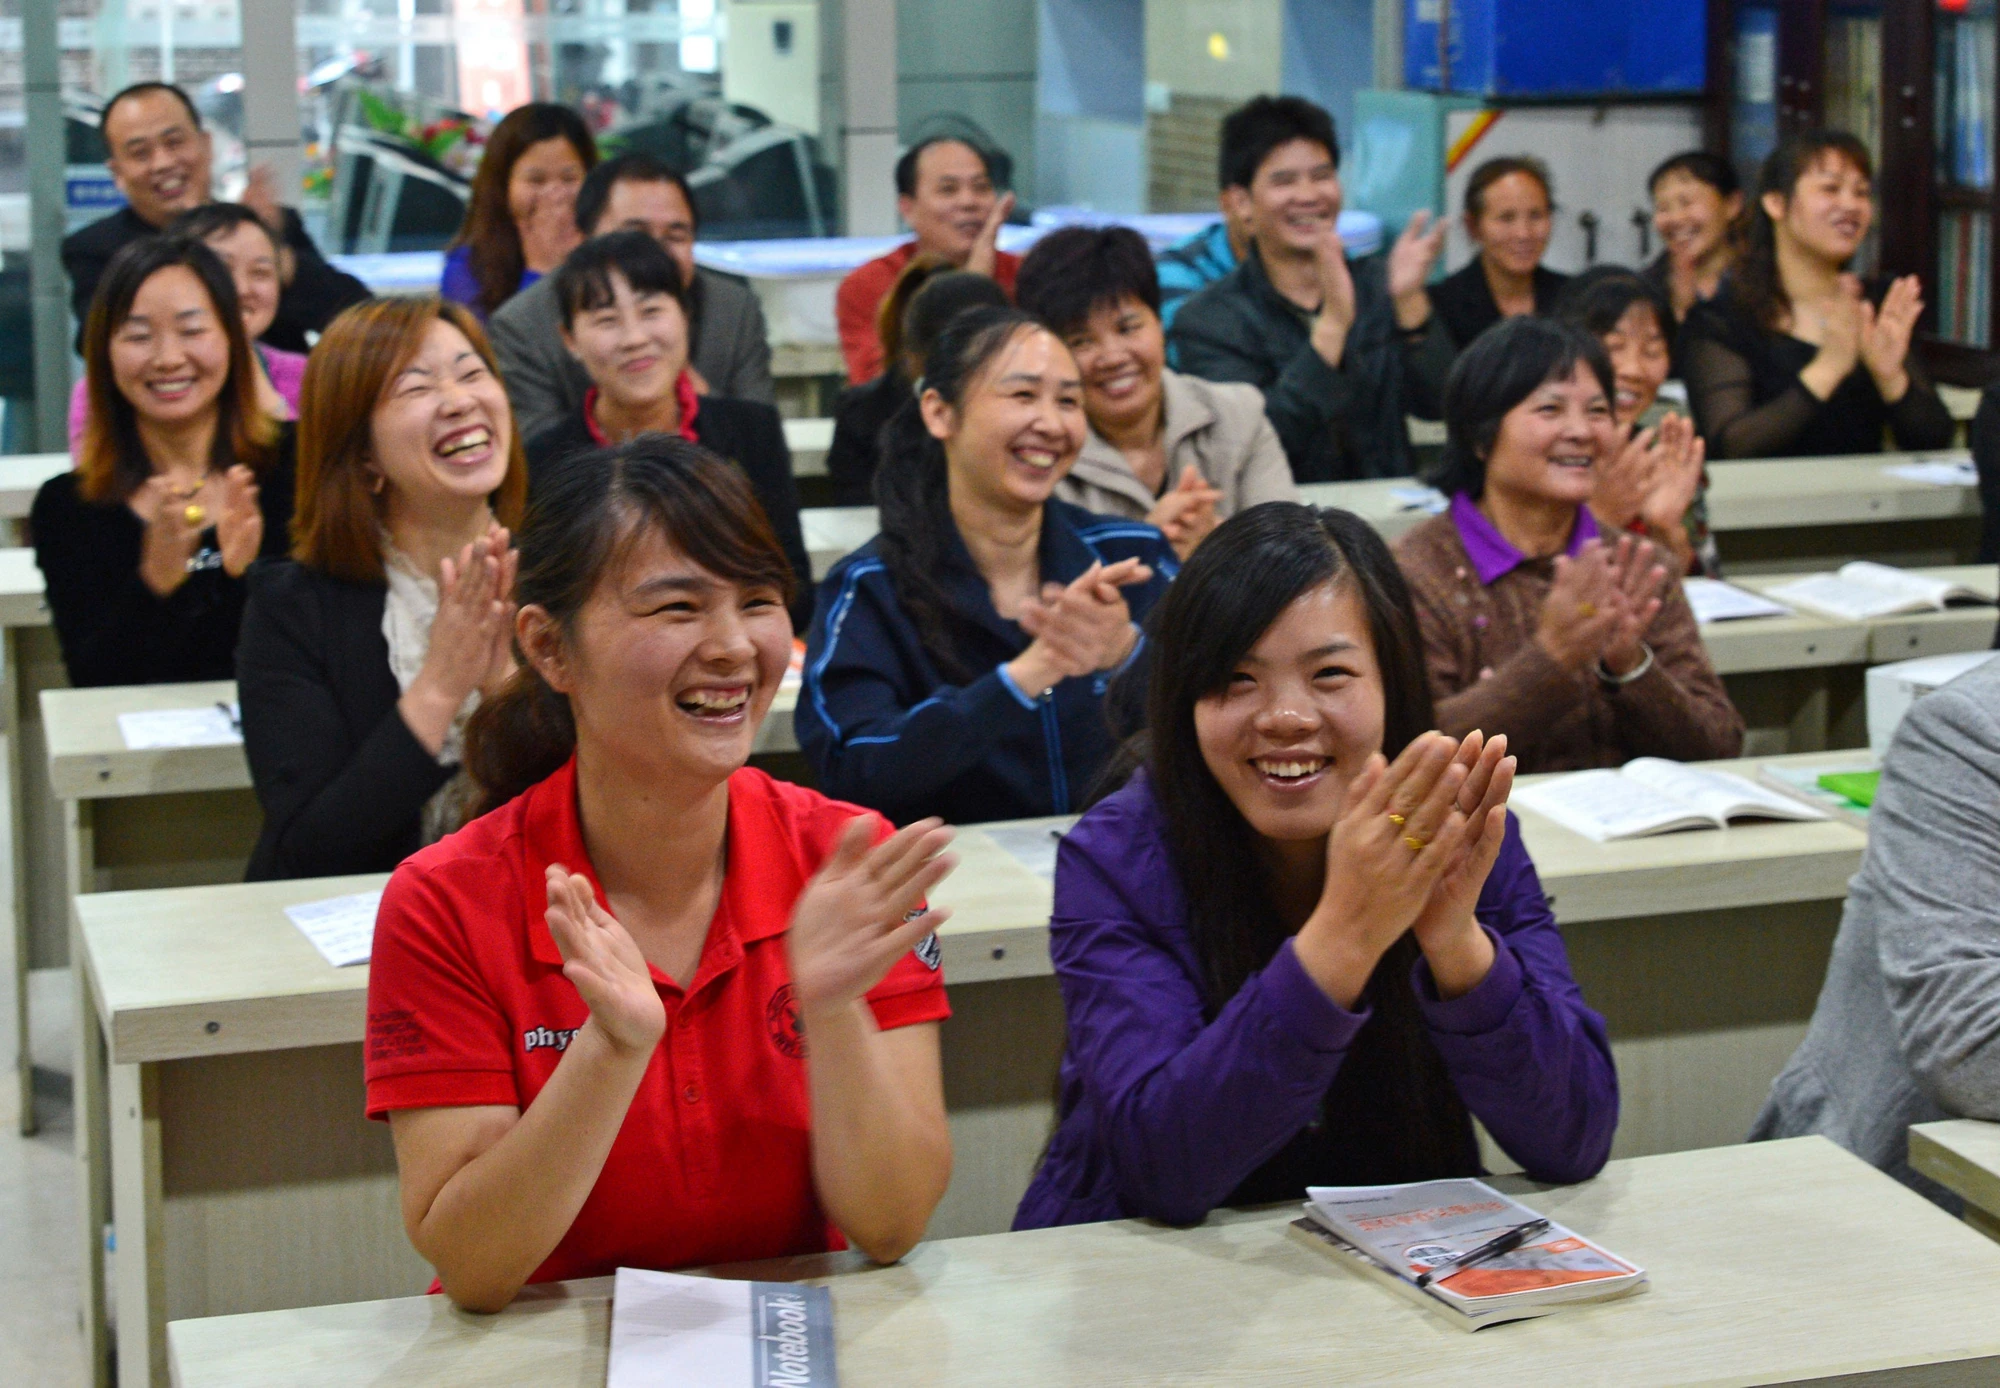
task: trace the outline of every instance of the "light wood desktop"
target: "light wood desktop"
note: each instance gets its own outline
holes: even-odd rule
[[[1969,457],[1962,451],[1933,454],[1876,454],[1822,458],[1735,461],[1710,464],[1709,517],[1729,574],[1822,568],[1853,558],[1871,558],[1907,566],[1930,566],[1968,562],[1976,552],[1980,506],[1976,487],[1921,482],[1889,475],[1888,467],[1921,459]],[[1413,477],[1304,485],[1300,492],[1308,503],[1351,510],[1391,541],[1430,517],[1430,512],[1401,498],[1419,484]],[[815,578],[878,533],[879,523],[873,507],[808,508],[800,514]]]
[[[1917,1171],[1947,1188],[1965,1202],[1963,1216],[1966,1222],[1996,1240],[2000,1240],[2000,1123],[1958,1118],[1917,1125],[1909,1130],[1910,1163]]]
[[[782,422],[795,478],[827,476],[825,460],[833,436],[834,422],[831,418],[790,418]]]
[[[1416,1381],[1489,1385],[1842,1383],[1934,1385],[1988,1383],[2000,1369],[2000,1252],[1897,1183],[1818,1137],[1617,1162],[1591,1183],[1551,1189],[1504,1181],[1529,1204],[1646,1266],[1650,1288],[1620,1300],[1468,1335],[1284,1231],[1296,1207],[1223,1213],[1190,1230],[1133,1220],[924,1243],[896,1267],[870,1268],[849,1254],[719,1268],[722,1274],[821,1282],[831,1289],[841,1378],[884,1388],[1004,1384],[1056,1388],[1121,1383],[1404,1385]],[[176,1323],[168,1332],[178,1388],[400,1388],[466,1382],[496,1387],[602,1383],[608,1362],[610,1279],[598,1279],[533,1288],[498,1316],[469,1316],[434,1296]]]
[[[71,470],[72,462],[68,453],[0,454],[0,532],[9,546],[21,543],[21,527],[31,509],[35,495],[49,478]]]
[[[366,968],[331,969],[283,915],[283,906],[371,887],[380,877],[81,895],[75,903],[86,1044],[78,1058],[79,1249],[93,1306],[102,1306],[102,1224],[115,1206],[122,1382],[147,1383],[165,1319],[395,1294],[415,1275],[401,1235],[387,1132],[362,1120],[361,1053]],[[1585,996],[1608,1017],[1624,1089],[1619,1156],[1736,1142],[1809,1017],[1843,893],[1866,839],[1848,823],[1764,824],[1598,846],[1527,814],[1522,829],[1555,904]],[[945,1084],[958,1162],[953,1185],[931,1227],[939,1237],[1005,1229],[1047,1134],[1064,1021],[1046,944],[1052,887],[1002,841],[1034,843],[1060,820],[962,830],[959,869],[933,896],[956,913],[941,934],[954,1014],[944,1031]],[[102,1315],[88,1315],[100,1358]]]

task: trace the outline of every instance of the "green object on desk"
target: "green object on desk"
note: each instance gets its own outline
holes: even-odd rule
[[[1863,807],[1871,807],[1878,789],[1881,772],[1877,770],[1861,772],[1836,772],[1824,774],[1817,778],[1817,783],[1821,788],[1854,802]]]

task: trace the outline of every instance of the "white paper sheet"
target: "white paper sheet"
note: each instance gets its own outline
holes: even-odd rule
[[[1771,599],[1728,583],[1703,577],[1688,577],[1683,580],[1684,592],[1698,623],[1705,624],[1713,622],[1773,616],[1791,616],[1791,609]]]
[[[285,908],[287,917],[303,932],[332,966],[341,967],[367,962],[371,954],[373,930],[382,895],[380,890],[296,904]]]
[[[1054,880],[1059,834],[1043,825],[994,825],[981,827],[983,832],[1023,866],[1050,883]]]
[[[1431,487],[1403,485],[1391,487],[1388,492],[1400,510],[1420,510],[1435,514],[1440,513],[1446,509],[1449,501],[1442,493]]]
[[[1978,480],[1975,467],[1970,460],[1940,460],[1932,459],[1885,466],[1883,470],[1887,475],[1937,486],[1975,486]]]
[[[117,715],[120,732],[128,750],[181,748],[241,744],[240,706],[211,704],[204,707],[127,712]]]

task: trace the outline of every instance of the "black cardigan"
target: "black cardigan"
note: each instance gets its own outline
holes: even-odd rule
[[[805,633],[813,611],[814,582],[802,535],[795,480],[780,416],[772,405],[734,398],[703,396],[695,416],[696,442],[737,466],[746,475],[795,573],[796,593],[790,608],[795,632]],[[531,498],[552,468],[571,455],[599,447],[583,414],[587,404],[527,443]]]
[[[1485,273],[1481,258],[1477,255],[1464,267],[1428,288],[1432,309],[1442,319],[1456,347],[1462,351],[1486,329],[1503,320]],[[1548,316],[1570,277],[1538,265],[1533,272],[1532,281],[1536,316]]]
[[[31,508],[29,524],[38,565],[44,576],[48,604],[71,685],[81,687],[224,680],[231,678],[245,595],[245,580],[230,577],[219,567],[194,573],[165,599],[158,596],[138,576],[145,526],[123,500],[95,504],[80,497],[78,474],[67,471],[44,482]],[[283,425],[274,461],[259,481],[264,528],[259,554],[270,557],[289,549],[294,487],[294,431],[290,423]]]
[[[389,871],[420,846],[423,804],[454,774],[423,747],[396,709],[400,695],[382,628],[387,585],[349,583],[285,558],[254,565],[236,664],[246,754],[265,821],[246,874],[247,881]]]
[[[835,406],[833,436],[824,462],[832,484],[836,506],[874,505],[873,479],[882,451],[881,435],[902,405],[914,399],[911,385],[895,372],[888,372],[871,381],[843,390]]]

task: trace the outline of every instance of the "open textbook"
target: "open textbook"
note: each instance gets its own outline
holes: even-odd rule
[[[1765,589],[1768,596],[1791,605],[1836,618],[1858,620],[1929,611],[1941,611],[1954,602],[1985,604],[1990,599],[1966,586],[1865,560],[1847,563],[1833,574],[1815,574]]]
[[[1466,1330],[1549,1314],[1566,1305],[1607,1300],[1639,1290],[1647,1283],[1646,1272],[1555,1222],[1527,1244],[1418,1288],[1415,1280],[1434,1265],[1468,1252],[1539,1215],[1480,1180],[1458,1179],[1383,1186],[1307,1188],[1306,1218],[1295,1223],[1293,1233],[1303,1241],[1349,1255],[1355,1263]]]
[[[1735,774],[1694,767],[1664,759],[1639,757],[1618,769],[1575,772],[1516,789],[1511,800],[1593,841],[1602,842],[1692,828],[1723,828],[1736,817],[1808,820],[1829,818],[1825,811]]]
[[[1705,624],[1719,621],[1790,615],[1790,609],[1761,595],[1719,580],[1702,577],[1688,577],[1683,580],[1683,591],[1698,623]]]

